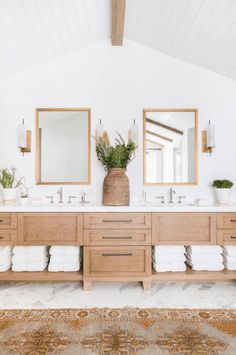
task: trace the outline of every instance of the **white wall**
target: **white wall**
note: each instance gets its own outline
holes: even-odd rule
[[[28,185],[34,187],[34,151],[22,157],[17,148],[17,126],[22,117],[34,133],[35,107],[90,107],[92,111],[92,131],[93,133],[99,118],[103,118],[104,125],[112,136],[116,130],[125,136],[133,118],[137,119],[141,135],[142,129],[142,108],[199,108],[199,145],[201,141],[200,133],[210,119],[216,124],[216,139],[217,147],[211,157],[206,154],[202,154],[199,146],[199,164],[200,184],[196,187],[176,187],[177,192],[193,197],[206,195],[211,199],[212,193],[208,186],[212,178],[228,178],[236,181],[235,153],[236,149],[236,112],[235,108],[236,96],[236,83],[228,79],[160,53],[148,48],[126,40],[125,47],[112,47],[109,41],[104,41],[65,56],[61,58],[19,73],[6,79],[3,84],[4,88],[1,98],[7,106],[7,112],[4,112],[4,106],[0,107],[0,166],[14,164],[22,175],[26,176]],[[142,150],[140,147],[139,155],[131,164],[128,170],[133,198],[142,190]],[[95,155],[93,141],[92,146],[92,188],[96,191],[101,191],[104,172]],[[149,188],[153,196],[167,190],[167,188]],[[46,187],[38,187],[44,195]]]

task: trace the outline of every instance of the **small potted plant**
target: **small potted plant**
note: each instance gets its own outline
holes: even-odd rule
[[[230,198],[231,190],[234,184],[232,181],[224,179],[225,180],[215,180],[213,181],[211,186],[215,188],[216,194],[217,203],[222,204],[228,204],[230,200]]]
[[[22,179],[17,180],[16,177],[16,169],[14,168],[9,169],[5,168],[0,170],[0,185],[2,186],[3,196],[3,201],[6,203],[14,203],[16,199],[16,190],[22,183]]]
[[[129,205],[130,199],[129,179],[126,174],[127,165],[131,162],[136,148],[136,144],[130,140],[126,143],[122,137],[119,133],[117,133],[118,137],[115,141],[115,145],[113,147],[110,143],[109,137],[106,131],[102,135],[96,139],[96,151],[98,159],[102,164],[106,170],[107,174],[104,180],[103,187],[103,205],[109,205],[116,206]]]

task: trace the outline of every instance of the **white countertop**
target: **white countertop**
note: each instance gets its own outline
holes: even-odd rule
[[[170,206],[166,205],[155,205],[147,203],[147,205],[135,204],[128,206],[121,206],[117,207],[113,206],[104,206],[100,204],[90,203],[85,205],[71,204],[72,205],[67,204],[61,205],[58,204],[37,206],[30,204],[23,206],[22,205],[8,206],[0,205],[0,212],[65,212],[236,212],[236,204],[232,204],[227,206],[221,205],[208,205],[204,206],[188,205],[174,205]]]

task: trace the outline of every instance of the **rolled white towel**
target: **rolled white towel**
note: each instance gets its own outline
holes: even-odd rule
[[[185,247],[180,245],[172,245],[168,246],[164,245],[166,246],[154,246],[153,248],[153,252],[156,256],[159,255],[163,255],[168,254],[166,255],[175,254],[184,254],[185,252]]]
[[[209,263],[205,262],[199,263],[191,263],[188,259],[187,262],[191,267],[193,270],[198,271],[222,271],[224,268],[224,264],[222,263]]]
[[[185,262],[186,258],[187,257],[183,254],[173,254],[169,255],[165,254],[167,255],[153,255],[152,258],[154,262],[158,262],[159,264],[161,263],[165,264],[171,262]]]
[[[53,254],[60,255],[70,255],[68,256],[74,255],[79,256],[81,252],[80,247],[78,246],[51,246],[49,251],[50,255],[55,255]]]
[[[220,254],[222,253],[222,249],[220,246],[212,245],[195,245],[191,246],[187,246],[186,248],[186,252],[190,255],[197,254],[208,254],[206,255],[213,254]]]
[[[212,254],[206,255],[208,254],[202,255],[195,255],[197,254],[190,255],[187,253],[186,255],[187,259],[191,261],[193,264],[197,263],[201,263],[205,262],[210,263],[221,263],[223,262],[223,258],[222,254],[215,254],[217,255]]]
[[[231,263],[233,264],[236,263],[236,255],[234,256],[223,255],[224,262]]]
[[[46,246],[15,246],[13,249],[13,254],[16,255],[24,255],[28,254],[35,255],[47,255],[48,253],[47,251],[48,247]]]
[[[2,246],[4,247],[0,247],[0,258],[5,256],[6,254],[7,256],[12,254],[12,249],[14,249],[10,246]]]
[[[52,263],[50,262],[48,267],[48,271],[51,272],[72,272],[79,271],[80,269],[80,262],[74,263]]]
[[[12,262],[12,255],[5,255],[2,257],[0,257],[0,265],[3,264],[7,264]]]
[[[20,263],[12,264],[12,271],[17,272],[37,272],[42,271],[47,267],[48,263],[46,262],[38,262],[32,263],[34,262],[29,263],[25,262],[26,263]]]
[[[15,264],[33,263],[37,263],[48,262],[48,258],[44,253],[43,255],[37,254],[38,255],[26,254],[21,256],[20,254],[13,254],[12,258],[12,262]]]
[[[12,263],[10,262],[6,263],[1,263],[0,266],[0,272],[5,272],[11,268]]]
[[[76,255],[70,255],[72,256],[66,255],[68,256],[62,255],[53,254],[52,256],[51,254],[50,261],[52,263],[63,263],[61,264],[68,263],[76,263],[80,261],[80,257]]]
[[[229,245],[225,245],[222,247],[224,254],[232,256],[236,256],[236,246]]]
[[[227,270],[236,271],[236,262],[234,263],[224,262],[225,267]]]
[[[163,264],[153,263],[153,269],[157,272],[182,272],[186,271],[186,265],[187,264],[179,262],[181,263],[175,262],[177,263],[169,263]]]

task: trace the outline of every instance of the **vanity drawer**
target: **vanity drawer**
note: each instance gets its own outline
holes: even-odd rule
[[[0,230],[5,229],[16,229],[17,227],[17,216],[16,214],[8,213],[0,213]]]
[[[220,229],[227,229],[225,228],[233,229],[235,228],[236,230],[236,213],[222,213],[217,215],[217,228]]]
[[[115,247],[84,247],[84,277],[95,276],[121,276],[125,277],[134,276],[150,276],[151,272],[151,247],[140,246],[128,247]]]
[[[72,244],[83,245],[83,215],[74,213],[24,213],[19,215],[19,243],[29,245],[74,245]]]
[[[217,233],[217,244],[220,245],[230,245],[230,244],[234,245],[235,244],[236,246],[236,229],[228,229],[226,230],[218,230]]]
[[[99,231],[91,230],[84,230],[84,244],[87,245],[151,245],[151,229],[145,229],[135,230],[137,229],[130,230],[126,230],[121,229],[117,230],[97,230]]]
[[[136,229],[134,228],[140,229],[151,228],[151,213],[103,213],[97,212],[99,213],[85,213],[84,221],[85,225],[85,229]]]
[[[160,244],[162,245],[179,244],[187,245],[202,244],[216,244],[216,215],[209,213],[153,213],[152,245],[156,245]]]
[[[0,230],[0,245],[13,245],[17,244],[17,231],[13,230]]]

